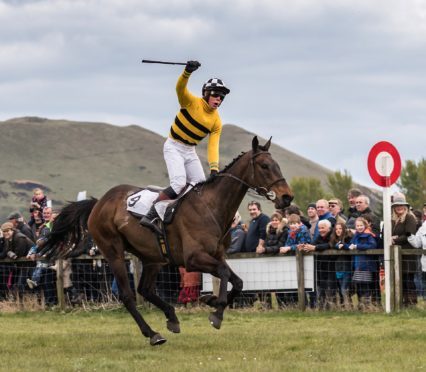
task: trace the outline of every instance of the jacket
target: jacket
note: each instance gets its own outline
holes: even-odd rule
[[[375,249],[377,246],[376,239],[371,233],[367,232],[360,233],[356,232],[350,243],[356,245],[356,249],[363,251],[370,249]],[[374,256],[362,255],[354,256],[353,265],[354,270],[358,271],[362,271],[377,272],[377,267],[376,260]]]
[[[392,219],[392,236],[398,236],[394,241],[395,245],[400,245],[404,249],[412,249],[412,247],[408,241],[408,236],[416,234],[417,228],[417,221],[415,216],[411,213],[407,213],[406,217],[404,222],[397,222]],[[409,272],[414,273],[417,271],[419,256],[413,255],[402,255],[402,269],[403,273]]]
[[[340,255],[336,257],[335,269],[336,267],[336,272],[351,272],[352,270],[352,257],[348,255]],[[342,250],[349,250],[349,246],[351,241],[351,236],[347,235],[344,239],[343,241],[338,241],[335,245],[334,249],[340,250],[338,247],[339,244],[343,244],[343,246]]]
[[[279,249],[285,245],[285,241],[287,240],[288,230],[287,226],[279,225],[277,229],[273,228],[270,222],[269,222],[266,228],[266,237],[264,245],[265,249],[265,253],[272,253],[274,254],[279,253]]]
[[[5,240],[4,251],[7,256],[7,252],[11,251],[15,253],[19,259],[19,257],[25,257],[34,243],[26,236],[18,231],[15,230],[11,239],[9,240]]]
[[[311,238],[310,233],[306,225],[302,225],[295,231],[289,231],[287,239],[284,246],[289,246],[294,252],[296,249],[298,244],[311,243]]]
[[[249,226],[246,236],[244,246],[244,252],[255,252],[257,247],[259,243],[259,239],[266,240],[266,227],[270,220],[268,216],[262,213],[259,216],[251,220]]]
[[[415,248],[419,248],[425,250],[426,250],[426,221],[424,221],[422,225],[418,230],[415,235],[410,235],[407,239],[410,244]],[[422,269],[423,272],[426,272],[426,251],[421,257],[421,261]]]
[[[244,247],[245,233],[240,223],[233,228],[230,230],[231,238],[231,242],[229,247],[226,252],[227,254],[231,254],[241,252],[242,248]]]

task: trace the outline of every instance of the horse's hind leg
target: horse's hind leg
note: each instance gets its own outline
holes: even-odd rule
[[[139,283],[137,291],[148,301],[163,311],[167,319],[167,326],[168,330],[174,333],[180,333],[180,328],[179,321],[175,313],[174,307],[166,302],[155,293],[155,286],[157,275],[161,268],[161,265],[147,265],[143,267],[142,276]]]
[[[137,309],[135,299],[129,283],[125,262],[123,257],[116,257],[112,259],[108,259],[112,272],[117,282],[119,290],[120,298],[123,303],[138,325],[143,335],[150,338],[150,342],[151,346],[163,344],[167,340],[156,332],[151,329]],[[104,254],[110,251],[100,249]]]
[[[236,297],[240,294],[243,288],[243,283],[242,279],[233,272],[231,268],[229,268],[231,275],[229,279],[230,283],[232,284],[232,288],[227,297],[227,303],[228,305],[232,305],[235,298]]]

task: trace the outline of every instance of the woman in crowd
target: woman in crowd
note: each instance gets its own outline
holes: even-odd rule
[[[266,228],[266,238],[263,246],[259,246],[256,252],[259,254],[265,253],[269,253],[276,254],[280,252],[280,247],[284,246],[288,233],[287,222],[278,211],[271,215],[271,219]]]
[[[392,244],[401,246],[403,250],[412,248],[407,238],[411,235],[416,234],[417,228],[417,224],[416,217],[410,211],[404,195],[400,194],[394,196],[392,204]],[[402,255],[402,284],[403,288],[402,292],[403,296],[403,305],[417,304],[417,295],[414,281],[414,277],[418,267],[418,256],[414,255]]]

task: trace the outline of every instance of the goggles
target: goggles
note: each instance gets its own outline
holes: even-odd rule
[[[214,91],[213,90],[210,92],[210,96],[215,98],[219,98],[218,97],[223,101],[226,95],[222,92]]]

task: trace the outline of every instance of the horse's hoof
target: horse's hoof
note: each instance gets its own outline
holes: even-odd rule
[[[210,322],[210,323],[214,328],[219,329],[220,329],[222,321],[216,314],[212,313],[211,313],[208,318]]]
[[[177,322],[167,321],[167,329],[173,333],[180,333],[180,324]]]
[[[204,303],[209,306],[216,307],[217,300],[217,296],[215,295],[210,294],[206,294],[199,297],[199,301],[203,303]]]
[[[166,342],[167,340],[158,333],[156,334],[150,338],[150,342],[151,346],[161,345],[162,344]]]

